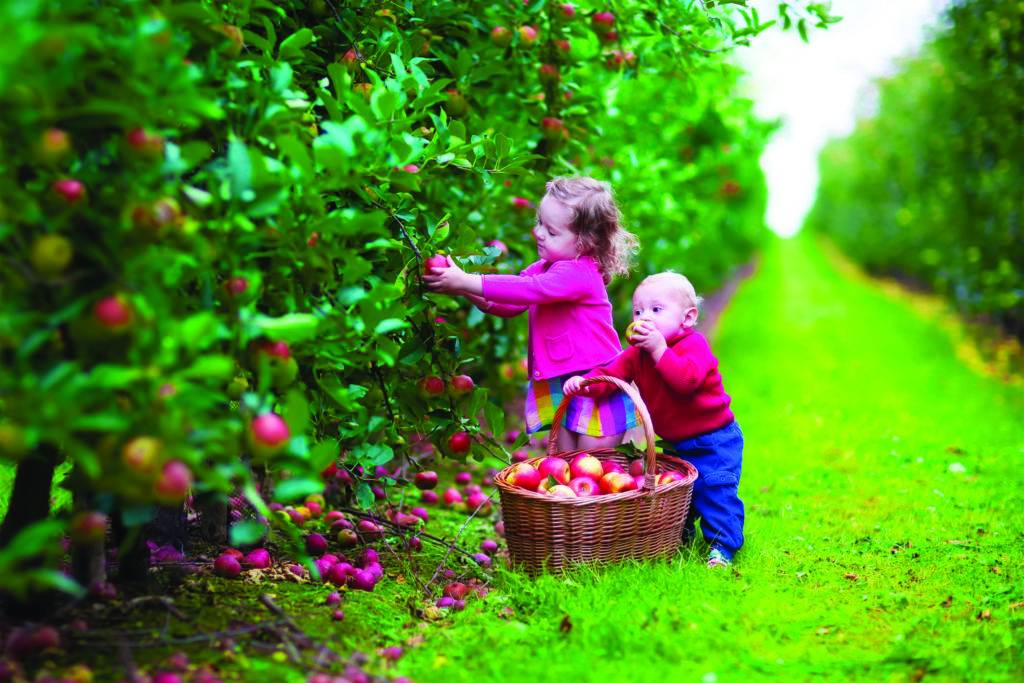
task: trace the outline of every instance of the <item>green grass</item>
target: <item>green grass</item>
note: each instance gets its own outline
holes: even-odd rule
[[[406,655],[391,669],[372,663],[373,670],[418,681],[639,681],[864,680],[1020,680],[1024,675],[1024,605],[1024,541],[1024,391],[978,375],[959,360],[949,333],[905,300],[831,262],[814,240],[801,238],[771,244],[755,277],[743,284],[712,341],[747,444],[741,494],[747,505],[747,542],[731,571],[707,571],[701,546],[684,550],[670,561],[625,564],[531,581],[502,569],[495,572],[490,596],[438,621],[425,621],[415,611],[424,606],[407,567],[391,562],[389,577],[374,594],[349,594],[344,623],[332,622],[322,602],[324,587],[288,583],[256,585],[201,577],[167,590],[198,622],[173,624],[174,635],[268,616],[254,598],[266,589],[309,631],[343,652],[406,644]],[[202,644],[184,648],[196,659],[211,661],[243,680],[305,680],[302,673],[258,650],[230,655]],[[115,662],[113,648],[89,648],[83,639],[65,661]],[[438,511],[431,526],[455,532],[462,518]],[[483,520],[470,526],[467,545],[474,545],[491,529]],[[176,648],[135,651],[139,662],[154,662]],[[154,610],[133,617],[158,629],[166,615]],[[435,546],[427,551],[423,567],[441,551]]]
[[[958,361],[949,336],[906,304],[864,281],[840,274],[811,239],[773,243],[755,277],[743,285],[722,320],[713,345],[747,441],[741,492],[747,506],[747,542],[732,573],[707,571],[699,554],[686,552],[670,563],[616,567],[563,580],[547,578],[532,584],[501,576],[498,587],[518,611],[515,621],[495,620],[493,607],[458,617],[403,660],[400,667],[420,681],[531,680],[749,681],[753,679],[908,680],[924,674],[939,680],[1013,680],[1024,676],[1023,609],[1010,606],[1024,600],[1024,474],[1024,397],[1020,391],[978,376]],[[574,627],[567,633],[558,629],[566,614]]]

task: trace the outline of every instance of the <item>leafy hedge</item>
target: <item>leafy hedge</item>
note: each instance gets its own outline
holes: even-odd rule
[[[859,122],[852,136],[830,143],[821,155],[821,187],[806,225],[832,236],[843,249],[874,271],[908,276],[949,295],[965,313],[986,315],[1024,336],[1024,243],[1021,181],[1024,176],[1024,131],[1020,114],[1024,109],[1024,5],[993,0],[971,0],[954,4],[948,12],[948,25],[894,76],[880,83],[878,113]]]
[[[763,186],[756,160],[767,130],[735,96],[727,51],[771,25],[737,3],[679,3],[657,8],[637,1],[580,7],[539,3],[211,2],[18,1],[0,9],[9,36],[0,63],[0,255],[0,454],[26,472],[29,462],[44,474],[68,458],[76,508],[117,512],[130,528],[153,518],[152,503],[176,504],[183,479],[202,497],[240,490],[272,522],[252,470],[263,470],[277,500],[287,502],[323,488],[320,471],[337,463],[356,474],[355,497],[365,507],[374,497],[359,473],[391,461],[394,469],[425,450],[456,457],[447,440],[461,430],[473,436],[472,456],[503,454],[503,400],[517,392],[525,322],[485,319],[446,297],[427,297],[419,277],[423,257],[441,249],[477,268],[514,272],[536,257],[528,237],[534,204],[549,175],[581,172],[612,180],[644,248],[642,268],[697,270],[701,287],[710,287],[755,248],[762,230]],[[450,376],[469,371],[479,387],[467,396],[423,397],[417,385],[427,375]],[[280,448],[256,448],[250,433],[256,415],[280,414],[290,433]],[[779,9],[801,30],[831,20],[820,6],[796,11],[784,2]]]

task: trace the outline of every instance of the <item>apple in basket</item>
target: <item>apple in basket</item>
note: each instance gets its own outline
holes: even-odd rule
[[[594,478],[584,476],[574,478],[570,481],[569,486],[578,497],[587,497],[601,494],[598,482]]]
[[[633,477],[623,472],[610,472],[602,477],[599,483],[599,486],[602,493],[618,493],[634,490],[638,487]]]
[[[644,463],[643,459],[636,459],[631,462],[629,466],[628,473],[634,477],[639,476],[643,476],[644,472]]]
[[[571,478],[588,477],[597,480],[604,474],[602,463],[597,457],[582,453],[573,458],[569,466]]]
[[[578,496],[573,489],[566,485],[562,484],[558,484],[548,489],[547,494],[556,497],[574,498]]]
[[[626,471],[624,467],[615,461],[611,460],[601,460],[603,471],[602,476],[612,472],[625,473]]]
[[[552,476],[559,484],[568,484],[570,479],[570,469],[569,465],[566,461],[556,457],[548,456],[540,460],[537,469],[541,475],[542,479]]]
[[[657,479],[657,485],[663,485],[677,481],[681,481],[685,480],[685,476],[681,472],[674,470],[670,470],[660,474]]]
[[[536,491],[543,478],[539,471],[531,465],[525,462],[520,462],[511,467],[506,479],[510,485],[520,487],[532,491]]]

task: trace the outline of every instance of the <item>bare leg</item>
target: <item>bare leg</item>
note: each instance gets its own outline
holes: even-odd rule
[[[574,451],[579,448],[577,442],[579,435],[564,428],[564,426],[560,428],[560,429],[557,435],[557,447],[559,452]]]
[[[625,432],[609,436],[597,437],[586,435],[578,435],[578,448],[581,450],[586,450],[606,448],[614,448],[622,443]]]

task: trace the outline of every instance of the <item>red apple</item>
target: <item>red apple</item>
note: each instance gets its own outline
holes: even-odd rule
[[[152,159],[157,159],[163,156],[164,150],[164,139],[161,135],[149,132],[141,127],[137,127],[128,131],[124,137],[129,147],[140,157]]]
[[[98,300],[93,308],[93,317],[100,325],[112,331],[118,331],[126,329],[132,323],[134,316],[131,306],[121,295],[115,295]]]
[[[529,210],[534,208],[533,203],[529,199],[521,197],[513,197],[511,202],[513,209],[524,211]]]
[[[451,452],[455,454],[464,454],[469,452],[472,443],[470,435],[464,431],[460,431],[451,435],[448,440],[448,447]]]
[[[599,483],[594,479],[587,476],[581,476],[571,480],[569,486],[577,497],[587,497],[597,495],[600,493]]]
[[[164,464],[159,478],[154,485],[154,491],[157,502],[166,505],[177,505],[184,500],[193,481],[191,469],[184,463],[178,460],[171,460]]]
[[[606,474],[613,472],[625,473],[626,470],[617,462],[613,460],[603,460],[602,463],[603,473]]]
[[[596,29],[601,30],[608,30],[615,24],[615,17],[613,13],[609,12],[597,12],[592,17],[592,21]]]
[[[538,31],[535,27],[524,25],[519,28],[518,31],[521,43],[527,46],[531,46],[538,41]]]
[[[571,487],[562,484],[558,484],[548,489],[547,494],[556,497],[576,498],[577,494]]]
[[[125,444],[122,450],[122,462],[130,469],[137,473],[145,475],[150,473],[155,469],[160,451],[160,441],[151,437],[136,437]]]
[[[529,452],[523,449],[519,449],[514,451],[511,455],[511,459],[513,463],[520,463],[524,462],[530,458]]]
[[[53,163],[62,160],[71,150],[71,142],[69,134],[64,130],[57,128],[49,128],[40,136],[39,145],[39,155],[45,161]]]
[[[466,471],[462,471],[457,473],[454,478],[454,482],[459,485],[465,485],[471,483],[472,479],[472,474]]]
[[[446,92],[446,109],[451,116],[458,117],[464,116],[469,113],[469,103],[464,94],[454,89],[448,89]]]
[[[559,39],[552,42],[558,50],[564,53],[569,53],[571,50],[571,45],[569,40],[563,39]]]
[[[96,545],[103,541],[105,536],[108,518],[105,514],[94,511],[84,511],[76,514],[69,523],[68,534],[73,543],[80,546],[91,546]]]
[[[628,491],[637,489],[636,483],[633,477],[623,472],[611,472],[604,475],[599,482],[599,486],[602,493],[616,493]]]
[[[223,286],[225,292],[233,298],[241,297],[248,289],[249,284],[247,278],[239,276],[235,276],[228,279]]]
[[[542,476],[538,470],[528,463],[524,462],[519,462],[512,466],[507,474],[506,479],[510,485],[520,487],[531,491],[535,491],[542,480]]]
[[[512,39],[512,32],[507,27],[501,26],[495,26],[490,33],[490,40],[496,45],[500,47],[505,47],[509,45]]]
[[[637,459],[630,462],[628,472],[632,476],[642,476],[644,473],[644,459]]]
[[[357,523],[356,528],[359,535],[365,539],[376,539],[384,537],[384,529],[374,521],[367,519],[360,519]]]
[[[428,376],[419,381],[418,386],[421,396],[426,397],[432,397],[439,396],[444,393],[445,387],[444,380],[436,376]]]
[[[460,492],[454,488],[448,488],[443,495],[443,499],[446,505],[452,506],[463,501],[463,498]]]
[[[250,426],[250,440],[254,450],[258,455],[267,456],[275,454],[281,450],[290,439],[290,430],[286,422],[276,413],[268,412],[259,415],[253,420]]]
[[[576,12],[574,5],[567,3],[563,3],[558,5],[558,14],[563,18],[567,20],[572,19]]]
[[[68,205],[74,205],[84,200],[86,195],[86,189],[83,183],[78,180],[67,178],[57,180],[52,183],[51,188],[52,192],[63,202]]]
[[[557,84],[560,80],[560,74],[558,69],[555,65],[545,63],[540,66],[538,70],[538,76],[541,83],[547,85],[552,85]]]
[[[214,572],[218,575],[227,578],[236,578],[241,572],[241,565],[236,557],[230,554],[225,553],[217,557],[214,563]]]
[[[471,512],[476,511],[479,507],[479,514],[485,515],[490,513],[492,505],[489,496],[482,492],[474,492],[468,496],[466,500],[467,510]]]
[[[474,390],[475,386],[473,379],[467,375],[455,375],[450,381],[450,390],[453,395],[460,396],[470,393]]]
[[[544,117],[541,121],[540,125],[542,133],[546,139],[553,142],[567,140],[569,139],[569,132],[562,119],[551,117]]]
[[[269,567],[271,563],[271,557],[268,551],[263,548],[258,548],[251,551],[243,557],[243,563],[250,568],[259,569],[265,569]]]
[[[438,474],[434,471],[425,471],[414,474],[414,483],[417,488],[421,490],[430,490],[435,488],[438,482]]]
[[[343,528],[337,532],[336,539],[338,543],[342,548],[351,547],[357,544],[359,540],[357,533],[353,529]]]
[[[436,255],[430,256],[424,259],[424,274],[431,274],[432,269],[436,268],[439,269],[444,269],[448,267],[448,261],[446,256],[440,254]]]
[[[573,458],[569,465],[570,475],[571,478],[588,477],[596,481],[602,477],[604,473],[601,461],[597,458],[585,453],[581,453]]]
[[[346,69],[352,73],[358,72],[361,58],[360,52],[353,48],[349,48],[338,60]]]
[[[546,456],[538,464],[537,469],[540,474],[542,481],[549,476],[553,477],[559,484],[568,484],[570,477],[570,468],[568,463],[560,458],[552,456]]]
[[[327,548],[327,540],[321,534],[315,533],[311,533],[306,536],[305,541],[306,550],[310,555],[319,556],[326,552]]]
[[[670,470],[660,474],[657,479],[657,484],[662,485],[678,481],[684,481],[686,477],[683,473],[675,470]]]
[[[598,36],[600,41],[606,43],[613,43],[618,41],[619,37],[617,31],[608,31],[604,33],[600,33]]]

